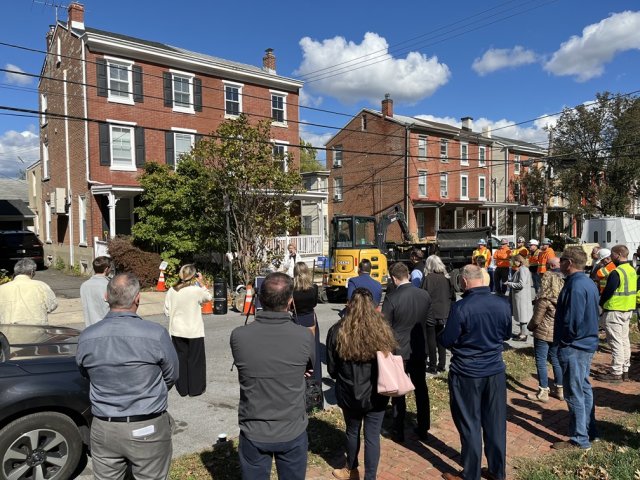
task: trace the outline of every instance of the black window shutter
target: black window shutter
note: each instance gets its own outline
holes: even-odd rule
[[[134,102],[143,103],[144,99],[143,92],[142,67],[137,65],[132,66],[133,80],[133,96]]]
[[[100,161],[100,165],[105,166],[111,166],[111,159],[110,155],[111,151],[110,144],[110,128],[109,124],[103,123],[99,123],[99,141]]]
[[[202,80],[198,78],[194,78],[194,107],[195,111],[202,112]]]
[[[108,93],[107,78],[107,73],[106,60],[103,58],[99,58],[96,60],[97,82],[97,95],[103,97],[107,97]]]
[[[167,165],[174,166],[175,164],[174,139],[174,135],[173,132],[165,132],[165,157]]]
[[[169,72],[163,72],[163,80],[164,102],[164,107],[173,107],[172,88],[172,74]]]
[[[136,166],[140,167],[144,166],[145,160],[145,137],[144,128],[140,127],[135,127],[135,147],[136,159],[135,157]]]

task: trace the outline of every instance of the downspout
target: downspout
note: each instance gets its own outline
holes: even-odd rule
[[[404,207],[405,217],[407,220],[407,225],[408,227],[409,211],[409,132],[413,125],[413,124],[405,126],[405,151],[404,174]]]
[[[69,206],[68,210],[69,224],[69,262],[71,267],[73,267],[75,263],[74,254],[74,239],[73,204],[73,198],[71,186],[70,167],[70,157],[69,136],[68,121],[69,123],[68,112],[68,101],[67,72],[66,68],[63,72],[64,111],[65,118],[64,122],[65,130],[65,146],[66,166],[67,188],[67,195]]]

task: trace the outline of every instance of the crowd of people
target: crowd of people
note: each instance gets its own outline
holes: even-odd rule
[[[357,276],[349,279],[347,305],[326,336],[326,371],[335,382],[336,401],[344,416],[346,440],[346,463],[332,472],[338,480],[360,479],[359,454],[364,429],[364,479],[375,479],[380,458],[380,434],[390,398],[377,392],[377,351],[399,355],[415,388],[416,420],[413,430],[421,441],[429,441],[430,407],[427,375],[447,372],[447,350],[451,353],[448,370],[451,417],[461,439],[461,472],[443,472],[444,480],[489,478],[495,480],[506,479],[506,371],[502,355],[506,340],[525,341],[531,331],[539,389],[526,398],[546,404],[551,396],[567,402],[570,422],[568,440],[552,443],[552,449],[589,449],[597,437],[594,397],[590,381],[592,359],[599,345],[599,330],[603,330],[612,353],[610,370],[596,379],[613,384],[629,380],[630,355],[629,324],[638,304],[638,275],[631,263],[626,245],[592,250],[592,266],[587,270],[587,255],[580,246],[567,247],[558,258],[548,240],[527,242],[520,236],[513,251],[505,239],[492,255],[483,238],[459,276],[462,295],[459,299],[443,261],[434,254],[425,259],[420,249],[412,251],[410,266],[398,261],[388,268],[392,282],[383,299],[381,284],[371,277],[371,261],[361,259]],[[91,445],[95,478],[120,478],[128,467],[136,478],[166,478],[170,467],[172,418],[167,412],[168,392],[174,385],[181,396],[201,396],[207,385],[202,303],[211,300],[211,290],[193,264],[181,266],[178,283],[165,294],[165,313],[169,319],[169,330],[137,316],[141,287],[133,274],[123,273],[109,278],[111,262],[106,256],[93,260],[94,275],[80,287],[86,327],[78,339],[77,364],[89,381],[92,410]],[[262,308],[255,313],[255,321],[234,329],[229,340],[240,387],[238,414],[240,468],[244,479],[268,479],[274,461],[280,479],[305,479],[308,446],[306,393],[310,378],[322,383],[320,332],[315,311],[319,291],[307,266],[292,248],[283,271],[267,274],[257,292]],[[14,318],[46,323],[46,313],[56,308],[55,296],[45,284],[33,280],[36,264],[27,259],[16,262],[14,281],[0,287],[0,319]],[[407,424],[405,395],[391,397],[391,438],[404,443]],[[17,298],[29,294],[28,309]],[[548,362],[552,365],[553,383],[549,381]],[[483,450],[488,466],[481,469]]]

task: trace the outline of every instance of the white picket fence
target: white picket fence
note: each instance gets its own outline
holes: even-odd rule
[[[312,258],[322,255],[323,248],[323,242],[320,235],[302,235],[298,236],[282,236],[271,238],[268,242],[269,248],[276,251],[286,252],[289,244],[295,245],[299,254],[306,260]]]

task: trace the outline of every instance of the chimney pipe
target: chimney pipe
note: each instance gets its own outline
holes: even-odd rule
[[[464,117],[461,119],[462,125],[462,130],[468,131],[472,131],[473,129],[473,119],[474,118],[466,116],[468,117]]]
[[[84,19],[84,7],[81,3],[74,2],[69,5],[68,10],[68,27],[78,30],[85,30]]]
[[[269,73],[276,74],[276,58],[273,52],[273,48],[268,48],[265,50],[265,54],[263,58],[263,70]]]
[[[492,138],[491,126],[486,126],[482,128],[482,136],[486,138]]]
[[[384,100],[382,102],[382,112],[383,116],[392,118],[393,116],[393,101],[390,97],[390,93],[386,93],[385,96]]]

